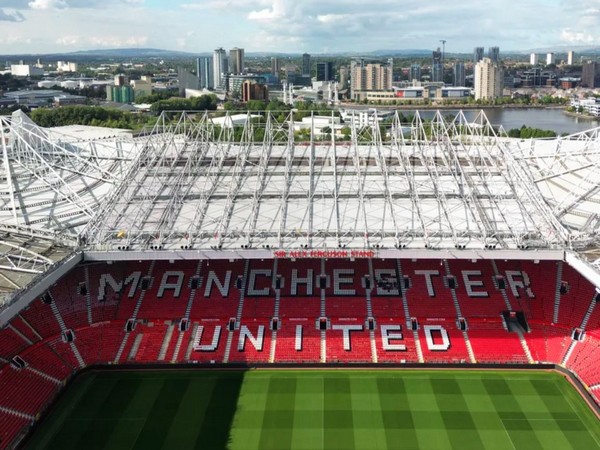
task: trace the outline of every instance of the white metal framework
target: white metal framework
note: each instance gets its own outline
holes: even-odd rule
[[[460,113],[449,119],[438,112],[430,122],[416,114],[412,123],[402,123],[398,114],[385,121],[349,116],[342,125],[346,129],[322,130],[312,125],[309,134],[294,134],[297,113],[249,115],[243,124],[206,114],[182,113],[163,113],[154,128],[136,138],[120,136],[74,138],[36,126],[21,113],[2,121],[2,175],[0,232],[29,236],[114,257],[116,252],[148,253],[171,252],[169,258],[188,257],[198,251],[251,256],[253,252],[304,249],[450,250],[563,250],[589,251],[597,248],[600,228],[600,188],[597,175],[600,162],[599,129],[562,138],[524,141],[511,139],[494,129],[482,111],[473,122]],[[29,253],[16,246],[5,246],[5,254],[15,265],[41,271],[47,262],[42,255]]]
[[[346,125],[350,130],[348,141],[334,134],[311,133],[308,141],[297,142],[293,134],[294,113],[280,123],[269,113],[259,124],[249,116],[239,130],[216,127],[208,114],[193,117],[183,112],[175,121],[162,117],[155,129],[139,142],[141,148],[123,183],[114,190],[99,212],[89,223],[84,233],[85,243],[94,249],[156,250],[209,249],[234,250],[256,248],[284,249],[303,248],[437,248],[562,248],[582,239],[582,233],[574,235],[559,219],[537,185],[529,167],[515,153],[515,141],[498,136],[482,112],[475,122],[468,122],[462,112],[449,121],[439,113],[427,123],[417,113],[412,124],[402,124],[397,115],[384,124],[376,120],[364,127],[352,118]],[[256,127],[262,127],[261,140],[255,141]]]
[[[82,229],[95,214],[105,195],[121,182],[125,169],[129,166],[132,152],[136,150],[133,139],[113,130],[95,134],[96,139],[89,139],[86,132],[83,137],[74,137],[58,129],[45,129],[38,126],[19,110],[11,117],[0,118],[0,149],[2,153],[2,162],[0,172],[0,291],[22,286],[27,280],[18,280],[13,276],[8,277],[5,271],[33,274],[42,273],[53,263],[78,245],[78,238]]]

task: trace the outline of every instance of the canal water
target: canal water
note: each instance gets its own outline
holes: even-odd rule
[[[559,135],[565,133],[571,134],[586,130],[600,126],[600,122],[578,118],[565,114],[563,110],[558,108],[541,109],[539,108],[492,108],[483,110],[491,124],[495,126],[502,125],[506,131],[515,128],[520,128],[524,125],[535,128],[554,131]],[[467,120],[474,120],[479,113],[479,110],[465,110],[464,113]],[[435,114],[435,110],[420,110],[421,117],[425,119],[431,118]],[[455,115],[457,110],[443,110],[442,115]],[[414,111],[406,110],[399,111],[406,116],[414,113]]]

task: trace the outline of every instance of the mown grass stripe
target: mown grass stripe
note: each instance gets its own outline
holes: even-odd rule
[[[239,371],[227,372],[216,378],[215,383],[206,406],[206,413],[199,427],[199,431],[197,439],[193,448],[199,449],[223,449],[227,448],[230,441],[230,431],[236,411],[238,401],[244,380],[245,372]]]
[[[150,448],[161,448],[162,445],[170,429],[181,403],[181,399],[186,391],[190,381],[189,379],[166,379],[163,383],[141,431],[138,436],[132,450],[146,450]]]

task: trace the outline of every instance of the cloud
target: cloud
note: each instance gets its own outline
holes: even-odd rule
[[[56,39],[56,43],[63,46],[75,46],[79,44],[81,40],[81,36],[76,36],[71,35],[73,36],[63,36]]]
[[[21,22],[25,20],[25,18],[19,11],[15,11],[0,9],[0,21],[15,22]]]
[[[270,6],[270,7],[259,10],[252,10],[248,15],[249,20],[267,21],[276,20],[282,18],[286,15],[286,0],[274,0]]]
[[[129,47],[139,47],[145,45],[148,41],[148,36],[130,36],[126,37],[110,36],[93,36],[88,39],[88,42],[94,47],[116,48]]]
[[[7,53],[28,52],[50,52],[71,47],[79,48],[148,45],[155,47],[201,52],[220,47],[244,46],[248,51],[315,52],[327,47],[330,52],[351,51],[358,54],[369,50],[410,48],[435,49],[446,38],[446,52],[471,52],[473,47],[500,45],[501,51],[537,48],[565,44],[600,44],[600,0],[560,0],[545,3],[541,0],[506,0],[498,2],[432,0],[425,3],[421,0],[381,0],[368,4],[361,0],[178,0],[174,1],[164,0],[0,0],[0,21],[3,35],[31,36],[31,45],[22,41],[2,47]],[[187,36],[184,30],[197,30],[197,37]],[[540,16],[543,10],[543,21],[531,20]],[[177,27],[165,27],[165,23],[175,23]],[[26,25],[18,23],[27,19]]]
[[[349,15],[345,14],[324,14],[326,15],[321,15],[317,16],[317,20],[322,23],[327,24],[334,23],[338,23],[347,19],[348,19]]]
[[[560,38],[565,42],[572,44],[591,44],[599,42],[598,36],[593,35],[584,31],[574,31],[569,28],[562,30]]]
[[[269,8],[258,11],[251,11],[248,15],[248,20],[273,20],[282,17],[282,14],[277,12],[273,9],[267,9]]]
[[[40,10],[55,9],[67,9],[68,5],[65,0],[33,0],[28,3],[28,6],[32,9]]]

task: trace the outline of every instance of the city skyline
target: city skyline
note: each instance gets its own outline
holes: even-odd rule
[[[1,0],[0,5],[0,22],[3,31],[0,37],[1,54],[68,52],[87,49],[148,47],[197,53],[210,51],[216,47],[232,48],[241,44],[247,51],[310,53],[315,54],[353,51],[364,52],[388,49],[419,49],[436,48],[441,38],[447,40],[446,53],[471,53],[474,46],[498,46],[502,49],[517,51],[556,46],[600,46],[600,11],[595,0],[549,1],[531,0],[527,2],[508,1],[486,4],[469,0],[458,5],[435,0],[426,4],[412,0],[400,4],[392,0],[381,0],[376,9],[367,7],[357,0],[316,1],[264,0],[53,0]],[[532,21],[531,17],[543,15],[544,21]]]

